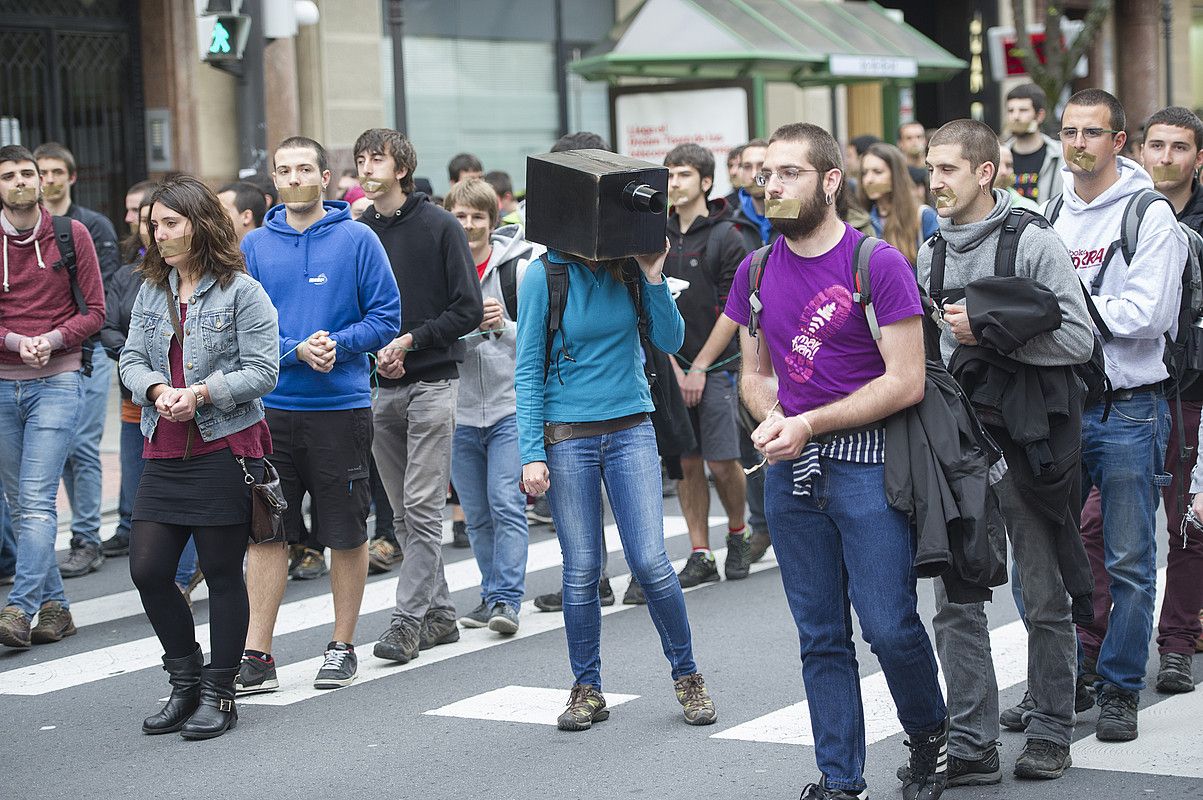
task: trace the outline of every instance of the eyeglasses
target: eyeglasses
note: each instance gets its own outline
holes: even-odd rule
[[[1116,134],[1121,131],[1094,127],[1080,129],[1076,128],[1064,128],[1059,131],[1060,138],[1064,141],[1073,141],[1077,139],[1080,132],[1087,140],[1095,140],[1101,137],[1105,134]]]
[[[754,181],[756,185],[762,187],[766,186],[773,176],[775,174],[783,185],[790,185],[796,183],[801,174],[807,172],[820,173],[822,170],[812,168],[807,169],[792,167],[784,167],[776,171],[770,170],[764,170],[754,176]]]

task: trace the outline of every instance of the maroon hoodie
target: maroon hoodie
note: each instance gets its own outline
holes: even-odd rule
[[[0,341],[0,379],[21,380],[43,377],[79,369],[81,365],[81,343],[99,331],[104,322],[105,300],[97,256],[90,235],[82,223],[72,220],[78,281],[88,309],[86,315],[79,314],[72,295],[67,270],[54,268],[60,259],[50,214],[42,207],[39,223],[31,233],[18,234],[6,217],[0,220]],[[23,337],[44,335],[50,340],[53,350],[48,364],[41,368],[28,367],[19,356],[19,344]]]

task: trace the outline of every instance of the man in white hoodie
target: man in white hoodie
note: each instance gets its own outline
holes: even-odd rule
[[[1068,248],[1079,277],[1090,290],[1100,318],[1114,338],[1104,344],[1106,371],[1114,387],[1114,404],[1105,423],[1102,403],[1084,410],[1082,439],[1083,497],[1096,485],[1102,497],[1106,559],[1112,598],[1109,625],[1097,662],[1100,713],[1095,736],[1103,741],[1128,741],[1136,738],[1139,691],[1143,689],[1155,598],[1156,558],[1155,543],[1156,483],[1161,480],[1170,421],[1161,383],[1169,376],[1163,361],[1164,335],[1173,334],[1181,296],[1181,278],[1187,244],[1169,203],[1153,203],[1140,222],[1137,248],[1129,264],[1118,243],[1125,209],[1134,194],[1154,187],[1149,175],[1135,162],[1118,155],[1126,142],[1124,110],[1114,95],[1090,88],[1072,95],[1063,113],[1060,134],[1065,162],[1063,199],[1046,210]]]

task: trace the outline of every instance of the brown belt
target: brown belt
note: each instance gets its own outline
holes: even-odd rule
[[[631,415],[602,421],[568,423],[544,423],[544,446],[548,447],[564,441],[608,434],[623,431],[637,426],[649,418],[646,411]]]

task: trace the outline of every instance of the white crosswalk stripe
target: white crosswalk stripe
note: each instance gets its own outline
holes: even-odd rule
[[[556,725],[558,715],[564,710],[567,693],[564,688],[548,688],[511,685],[487,692],[434,709],[424,712],[425,715],[533,724]],[[622,694],[607,692],[605,696],[607,709],[638,699],[638,695]]]

